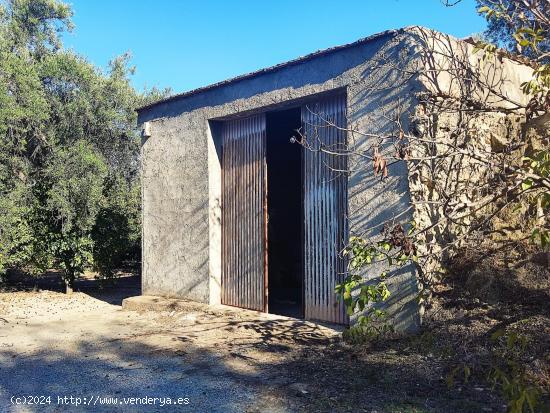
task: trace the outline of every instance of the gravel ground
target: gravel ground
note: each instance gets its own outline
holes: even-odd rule
[[[77,287],[81,292],[68,296],[59,292],[63,286],[43,279],[38,285],[20,284],[8,291],[0,292],[0,412],[82,411],[207,412],[287,412],[456,413],[506,412],[506,404],[497,390],[491,388],[483,368],[491,347],[489,336],[496,327],[516,330],[529,339],[526,364],[529,377],[545,388],[550,381],[548,346],[550,316],[548,312],[548,271],[538,264],[528,262],[517,269],[504,268],[502,275],[495,264],[474,271],[468,268],[457,270],[461,276],[446,283],[434,292],[434,304],[425,317],[425,328],[415,337],[388,336],[355,347],[343,343],[337,331],[312,323],[237,309],[215,308],[186,301],[169,311],[123,311],[120,305],[123,298],[139,295],[139,278],[123,277],[116,285],[101,290],[93,279],[80,281]],[[188,405],[123,405],[125,397],[188,398]],[[471,366],[472,378],[448,388],[446,379],[452,370],[465,363]],[[11,405],[10,397],[51,396],[51,405]],[[57,396],[77,397],[93,406],[58,404]],[[95,398],[117,397],[117,405],[101,405]],[[494,277],[493,282],[478,281],[477,275]]]
[[[175,411],[225,412],[262,411],[282,412],[301,410],[300,395],[308,391],[276,368],[292,353],[291,348],[313,342],[330,341],[337,332],[313,324],[246,311],[213,310],[205,306],[189,303],[188,310],[168,313],[123,311],[109,291],[78,292],[68,296],[59,292],[41,290],[0,293],[0,411],[15,412],[55,411]],[[188,405],[137,405],[122,405],[120,399],[132,397],[188,398]],[[12,405],[11,396],[51,396],[51,404],[33,405]],[[82,405],[58,404],[58,397],[79,397]],[[101,406],[98,398],[118,397],[118,405]]]

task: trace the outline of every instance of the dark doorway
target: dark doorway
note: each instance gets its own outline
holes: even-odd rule
[[[266,120],[266,142],[268,221],[268,286],[269,312],[277,314],[299,318],[303,317],[302,226],[302,196],[301,145],[291,142],[291,137],[296,136],[301,124],[301,108],[293,109],[267,113]]]

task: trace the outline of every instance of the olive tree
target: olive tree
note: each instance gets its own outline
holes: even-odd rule
[[[106,70],[100,69],[75,52],[64,49],[60,33],[72,29],[72,11],[70,6],[59,0],[0,0],[0,276],[13,269],[39,274],[60,264],[69,287],[77,275],[87,266],[95,267],[102,276],[113,276],[125,260],[136,263],[139,259],[140,233],[139,154],[140,138],[136,126],[135,107],[167,95],[168,90],[135,91],[130,81],[133,70],[128,53],[114,58]]]
[[[43,172],[46,201],[43,207],[44,218],[44,224],[48,229],[46,236],[42,241],[47,250],[51,253],[63,271],[67,292],[72,292],[75,277],[84,272],[84,269],[93,263],[93,240],[91,236],[91,231],[96,221],[97,216],[104,202],[103,185],[108,169],[104,161],[90,145],[84,141],[78,141],[72,146],[59,148],[49,159]]]

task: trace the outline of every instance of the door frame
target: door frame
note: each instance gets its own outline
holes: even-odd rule
[[[265,115],[269,112],[301,107],[312,104],[331,97],[343,95],[346,102],[346,112],[348,108],[347,99],[347,86],[333,89],[272,105],[268,105],[260,108],[231,115],[210,119],[209,122],[221,125],[225,122],[261,114]],[[263,248],[264,252],[263,265],[263,282],[264,286],[263,291],[263,312],[269,312],[269,280],[268,265],[269,255],[268,242],[269,238],[267,221],[268,215],[269,189],[267,185],[267,169],[265,152],[263,164],[264,173],[263,222]],[[305,256],[305,191],[304,184],[305,176],[304,165],[305,149],[301,147],[301,169],[300,183],[302,190],[300,214],[301,218],[301,227],[300,231],[301,243],[301,255],[302,305],[301,312],[304,319],[306,315]],[[220,143],[219,153],[221,184],[221,217],[220,221],[221,243],[221,263],[220,295],[223,304],[224,278],[223,274],[224,262],[224,239],[226,235],[224,229],[224,207],[223,197],[225,176],[224,154],[223,139]],[[344,213],[347,217],[348,199],[347,179],[341,203],[346,207]],[[346,240],[349,234],[346,222],[343,229]],[[349,319],[341,324],[349,324]],[[347,135],[345,139],[347,144]],[[237,306],[243,308],[247,307]]]

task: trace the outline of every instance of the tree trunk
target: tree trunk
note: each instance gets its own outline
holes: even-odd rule
[[[65,277],[66,294],[72,294],[74,290],[73,288],[74,286],[74,275],[72,275]]]
[[[542,228],[544,228],[546,222],[546,218],[542,205],[542,197],[538,197],[537,200],[537,224]],[[546,264],[548,269],[550,269],[550,246],[543,247],[543,253],[545,248],[546,250]]]

